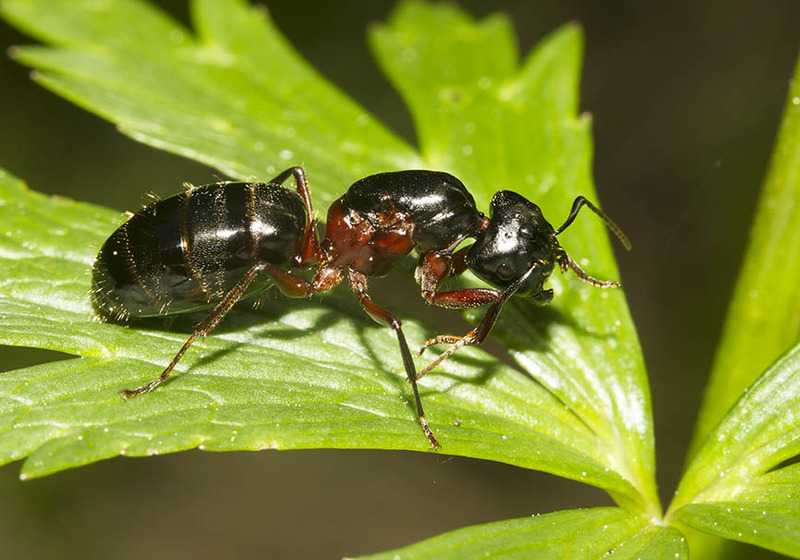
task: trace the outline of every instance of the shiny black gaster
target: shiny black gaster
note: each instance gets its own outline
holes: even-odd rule
[[[122,321],[138,318],[187,312],[217,303],[243,276],[248,269],[260,262],[286,266],[296,253],[303,236],[306,217],[302,199],[299,195],[277,184],[229,182],[189,188],[182,193],[147,205],[116,230],[100,249],[93,270],[93,305],[102,319]]]

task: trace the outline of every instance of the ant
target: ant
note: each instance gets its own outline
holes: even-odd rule
[[[118,228],[101,247],[93,268],[92,304],[101,320],[125,323],[132,319],[179,314],[212,307],[210,314],[200,322],[158,378],[139,387],[120,392],[126,399],[149,392],[166,382],[177,363],[197,339],[210,333],[237,302],[274,285],[289,298],[305,298],[331,290],[345,279],[367,315],[395,332],[422,430],[433,448],[440,447],[425,417],[416,381],[463,346],[479,344],[489,335],[506,301],[516,294],[542,304],[551,301],[554,291],[542,287],[556,264],[564,271],[570,269],[583,281],[602,288],[619,287],[619,282],[599,280],[586,273],[563,249],[556,239],[573,221],[584,205],[600,216],[628,250],[631,244],[619,228],[599,209],[582,196],[577,197],[565,222],[555,230],[545,219],[539,207],[517,193],[502,190],[492,197],[490,218],[478,210],[471,194],[460,180],[445,172],[413,170],[375,174],[357,181],[328,210],[325,237],[318,240],[309,187],[302,167],[291,167],[266,183],[224,182],[187,188],[183,193],[147,205]],[[368,288],[368,277],[386,275],[396,261],[414,250],[420,255],[415,275],[425,302],[438,307],[460,309],[490,306],[479,325],[463,336],[440,335],[425,342],[419,354],[431,346],[444,343],[452,345],[418,374],[398,317],[372,300]],[[496,288],[474,288],[440,291],[442,280],[469,270]],[[294,271],[313,268],[314,276],[309,282]],[[282,186],[292,176],[296,190]],[[475,242],[458,250],[458,246],[469,237]]]

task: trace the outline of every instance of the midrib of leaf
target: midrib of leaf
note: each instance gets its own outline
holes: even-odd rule
[[[196,159],[237,177],[264,177],[280,168],[285,150],[303,158],[320,209],[356,178],[374,171],[425,166],[449,170],[462,177],[485,209],[492,191],[505,187],[519,190],[541,203],[547,216],[564,216],[575,194],[593,195],[590,172],[591,145],[588,119],[576,117],[581,33],[572,26],[553,36],[517,69],[513,35],[506,19],[496,16],[477,24],[452,8],[405,4],[387,27],[375,32],[373,43],[388,74],[410,101],[424,157],[415,153],[308,68],[263,17],[237,1],[195,1],[193,12],[200,39],[138,2],[117,0],[124,9],[124,25],[101,12],[87,13],[85,3],[3,1],[3,13],[21,27],[62,47],[21,49],[16,56],[43,72],[37,77],[44,85],[110,120],[138,140]],[[622,294],[594,291],[569,278],[553,277],[557,312],[542,318],[540,310],[516,303],[496,331],[520,364],[556,397],[539,395],[532,382],[523,383],[529,402],[549,403],[547,412],[583,438],[591,426],[593,444],[573,447],[586,461],[587,469],[538,467],[602,486],[628,507],[660,515],[655,489],[650,400],[638,343]],[[436,72],[438,58],[422,59],[421,76],[411,76],[395,50],[382,52],[379,43],[395,30],[411,42],[405,47],[422,51],[429,18],[447,26],[453,71]],[[617,273],[604,231],[596,220],[582,217],[564,238],[565,247],[599,276],[615,277]],[[470,369],[457,359],[428,381],[425,400],[455,413],[482,407],[486,395],[451,380]],[[79,354],[92,353],[92,344],[64,332],[59,340],[31,331],[13,334],[7,343],[47,346]],[[410,417],[408,440],[379,440],[382,446],[422,449]],[[377,331],[368,338],[383,345],[382,355],[370,354],[371,360],[396,355],[390,334]],[[490,385],[520,386],[515,372],[492,374]],[[120,348],[135,343],[129,328],[112,332]],[[170,355],[178,336],[152,348],[160,360]],[[520,449],[496,459],[532,466]],[[206,348],[230,348],[223,335],[204,342]],[[421,340],[428,333],[409,321],[409,338]],[[185,365],[193,368],[190,378],[203,379],[203,368],[190,358]],[[486,364],[493,363],[481,351],[463,353]],[[52,310],[35,308],[33,300],[24,320]],[[396,374],[397,360],[387,359],[381,369]],[[512,431],[530,429],[530,413]],[[111,232],[114,221],[111,217],[97,232]],[[445,429],[444,437],[458,439],[459,430]],[[150,43],[157,36],[169,37],[154,49]],[[494,413],[503,416],[504,402],[497,400]],[[564,420],[569,414],[560,401],[582,420]],[[531,348],[531,336],[543,342],[540,348]],[[79,257],[83,263],[91,262],[91,250]],[[51,258],[68,247],[49,248]],[[86,320],[84,315],[69,319],[77,325]],[[497,450],[476,452],[489,459]],[[108,325],[93,325],[109,336]],[[87,245],[96,249],[102,235]]]

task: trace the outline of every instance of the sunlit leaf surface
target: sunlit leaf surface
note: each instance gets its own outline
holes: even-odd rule
[[[688,553],[685,540],[676,529],[652,525],[644,519],[617,508],[594,508],[579,510],[570,510],[526,518],[498,522],[464,528],[432,538],[411,546],[365,557],[370,560],[424,560],[480,558],[485,559],[594,560],[600,558],[608,558],[632,560],[661,560],[688,559]]]
[[[797,464],[785,466],[800,454],[800,346],[796,346],[763,375],[746,393],[706,441],[688,468],[671,508],[674,517],[692,527],[719,536],[755,544],[800,558],[800,471]]]

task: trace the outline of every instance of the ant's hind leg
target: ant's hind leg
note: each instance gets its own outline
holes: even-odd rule
[[[306,217],[302,247],[298,256],[295,260],[295,264],[298,266],[309,263],[317,262],[321,260],[321,253],[317,236],[316,225],[309,185],[303,167],[295,166],[285,170],[269,181],[269,183],[282,185],[291,175],[294,179],[297,193],[302,199],[305,209]]]
[[[169,364],[157,379],[134,389],[120,391],[123,398],[128,399],[152,391],[167,381],[171,373],[186,352],[198,338],[208,335],[221,321],[229,310],[237,303],[246,292],[248,287],[259,273],[264,273],[271,277],[282,294],[291,298],[307,298],[314,294],[314,288],[303,279],[295,276],[290,273],[270,264],[259,264],[251,268],[235,286],[231,289],[203,322],[198,325]]]
[[[349,270],[349,282],[352,290],[358,299],[365,312],[374,320],[380,324],[391,327],[395,332],[397,337],[405,370],[413,391],[419,423],[431,446],[435,449],[440,447],[426,419],[416,382],[417,376],[412,356],[401,327],[401,322],[389,311],[375,304],[367,292],[367,279],[364,274]]]
[[[307,210],[311,211],[312,207],[309,186],[306,178],[304,168],[299,166],[294,166],[282,171],[280,174],[268,181],[268,183],[282,185],[291,175],[294,179],[297,191],[303,200]]]
[[[197,326],[169,364],[155,380],[134,389],[129,389],[119,392],[123,398],[128,399],[152,391],[167,381],[171,373],[186,352],[198,338],[209,334],[221,321],[227,313],[242,297],[251,283],[262,270],[262,265],[256,265],[249,269],[242,278],[224,297],[216,306],[205,320]]]

